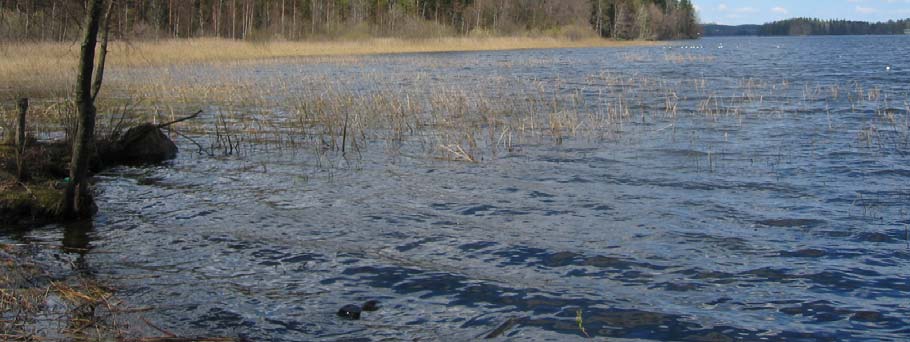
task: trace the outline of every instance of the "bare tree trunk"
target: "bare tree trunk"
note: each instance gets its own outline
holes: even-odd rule
[[[29,106],[29,102],[27,98],[22,98],[17,102],[18,111],[17,126],[15,140],[16,138],[16,151],[17,173],[17,177],[18,181],[23,182],[25,179],[24,175],[25,167],[23,157],[25,150],[27,138],[26,135],[26,116]]]
[[[299,39],[300,35],[300,30],[297,26],[297,2],[296,0],[292,2],[293,11],[292,9],[292,25],[293,39]]]
[[[220,28],[221,20],[221,16],[223,5],[223,0],[218,0],[217,5],[217,10],[213,10],[213,26],[216,37],[222,37],[221,26]]]
[[[30,40],[30,34],[31,14],[29,5],[26,5],[25,28],[25,34],[24,36],[25,40]]]
[[[70,181],[67,185],[64,198],[64,215],[68,217],[75,217],[91,212],[92,203],[87,187],[88,160],[94,135],[96,109],[91,95],[92,77],[95,65],[95,52],[103,7],[102,0],[89,0],[83,31],[83,38],[80,55],[76,92],[76,102],[78,113],[78,123],[77,132],[74,140],[70,170]]]
[[[109,41],[110,23],[111,11],[115,0],[108,0],[108,3],[102,19],[101,28],[101,40],[99,50],[98,62],[96,67],[92,87],[92,101],[94,102],[100,92],[103,80]]]
[[[233,0],[232,5],[232,22],[231,35],[231,39],[237,39],[236,32],[237,10],[237,0]]]

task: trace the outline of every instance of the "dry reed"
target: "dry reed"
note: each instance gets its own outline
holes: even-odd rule
[[[751,122],[801,116],[818,110],[830,131],[848,128],[835,122],[836,111],[849,106],[852,114],[864,109],[878,113],[863,132],[851,132],[868,146],[886,147],[884,143],[870,143],[887,132],[891,147],[906,150],[907,132],[907,111],[888,104],[895,95],[857,82],[846,84],[792,84],[791,80],[747,79],[731,82],[709,78],[665,79],[618,73],[591,74],[569,87],[558,79],[544,80],[480,75],[472,84],[451,83],[420,70],[403,77],[376,71],[357,73],[348,70],[373,70],[384,62],[405,63],[430,70],[463,67],[463,62],[418,55],[403,57],[356,57],[351,54],[391,51],[433,51],[438,48],[463,49],[530,47],[535,45],[519,38],[452,39],[435,41],[440,45],[397,40],[374,40],[356,43],[302,43],[280,42],[258,44],[216,40],[173,41],[138,43],[115,55],[101,118],[111,132],[124,121],[166,121],[201,108],[208,110],[205,119],[181,124],[174,136],[190,139],[200,153],[226,155],[275,150],[309,150],[321,155],[337,152],[341,155],[357,154],[375,142],[382,142],[389,153],[416,147],[436,158],[475,162],[513,151],[521,144],[547,142],[559,144],[576,137],[593,141],[617,140],[637,131],[679,134],[678,120],[701,120],[700,125],[715,125],[724,120],[733,120],[741,126]],[[66,135],[72,105],[64,99],[35,103],[38,123],[34,129],[41,136]],[[628,62],[709,63],[710,59],[691,54],[668,53],[655,49],[621,54]],[[558,61],[545,57],[493,62],[502,69],[545,67]],[[281,74],[258,76],[249,72],[273,65],[283,70]],[[538,44],[597,44],[531,39]],[[199,46],[186,54],[174,53],[180,46]],[[276,57],[324,55],[279,61]],[[323,65],[340,73],[314,72]],[[212,49],[228,52],[218,55],[203,51]],[[324,57],[344,53],[346,57]],[[60,47],[40,47],[51,51]]]
[[[546,37],[451,37],[413,40],[392,38],[376,38],[346,41],[289,41],[253,42],[209,38],[112,43],[108,63],[112,69],[178,65],[198,63],[229,63],[298,57],[352,56],[388,54],[464,51],[478,51],[598,47],[620,47],[653,45],[659,43],[634,41],[628,42],[591,38],[574,40]],[[31,43],[0,43],[0,84],[4,84],[6,89],[0,88],[0,93],[8,97],[37,95],[47,97],[59,96],[68,92],[73,81],[79,46],[71,43],[49,42]]]

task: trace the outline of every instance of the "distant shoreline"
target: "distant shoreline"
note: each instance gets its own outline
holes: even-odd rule
[[[805,38],[809,37],[816,38],[854,37],[906,37],[910,38],[910,35],[884,34],[855,34],[851,35],[718,35],[704,36],[699,39],[729,38]]]
[[[872,22],[841,20],[824,20],[812,18],[795,18],[762,24],[733,25],[707,24],[702,25],[705,37],[718,36],[766,36],[770,37],[781,36],[834,36],[897,35],[910,35],[910,19],[896,20],[885,22]]]
[[[108,64],[112,70],[137,67],[155,67],[204,63],[225,64],[276,59],[319,57],[331,58],[420,53],[499,51],[537,49],[588,48],[617,48],[661,45],[665,42],[632,40],[622,41],[591,37],[578,39],[543,37],[449,37],[428,39],[372,38],[360,40],[322,41],[275,41],[253,42],[216,38],[173,39],[132,42],[113,42],[108,59]],[[0,81],[16,91],[28,94],[37,91],[67,91],[59,87],[72,85],[79,45],[66,42],[30,42],[26,43],[0,43]]]
[[[149,41],[132,44],[125,50],[126,54],[115,55],[113,61],[115,66],[154,65],[167,65],[206,62],[226,62],[280,58],[310,57],[353,56],[422,53],[496,51],[536,49],[582,48],[605,47],[613,48],[645,46],[655,46],[663,43],[652,41],[622,41],[599,38],[585,38],[573,40],[565,38],[539,37],[453,37],[422,39],[372,38],[360,40],[285,41],[249,42],[227,39],[211,38],[178,39],[155,41]]]

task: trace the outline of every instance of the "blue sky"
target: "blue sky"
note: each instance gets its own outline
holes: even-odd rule
[[[899,19],[910,18],[910,0],[692,0],[699,12],[702,23],[716,23],[732,25],[747,24],[759,24],[771,21],[795,17],[814,17],[828,19],[844,19],[870,21],[885,21],[891,19]]]

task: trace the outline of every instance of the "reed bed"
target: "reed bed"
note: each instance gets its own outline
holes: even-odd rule
[[[289,72],[293,77],[248,78],[233,67],[207,69],[207,78],[201,81],[180,70],[162,70],[142,84],[123,85],[129,94],[143,94],[150,103],[171,105],[156,107],[155,113],[168,118],[190,110],[194,104],[205,104],[215,109],[210,120],[191,123],[184,129],[196,136],[208,137],[207,153],[232,154],[265,146],[275,149],[302,148],[318,152],[359,152],[373,142],[384,142],[387,151],[398,152],[405,146],[415,147],[436,158],[476,162],[514,151],[522,144],[562,143],[568,139],[585,139],[592,142],[616,141],[652,130],[676,134],[676,120],[696,120],[711,125],[723,120],[735,122],[741,126],[750,121],[762,122],[814,114],[821,103],[836,104],[840,115],[860,116],[867,111],[881,112],[865,120],[893,128],[890,132],[906,140],[907,109],[891,106],[879,90],[865,88],[858,84],[842,85],[802,84],[796,88],[788,81],[745,79],[734,82],[704,79],[668,80],[608,73],[587,76],[585,84],[568,86],[557,79],[544,81],[496,77],[484,79],[480,88],[422,80],[430,78],[418,73],[412,76],[419,80],[403,87],[388,81],[396,76],[381,73],[350,76]],[[829,124],[827,128],[851,135],[850,126]],[[368,63],[352,61],[345,67],[371,69]],[[899,137],[891,137],[892,147],[907,150],[905,145],[895,145]],[[877,130],[856,139],[869,140],[868,135],[880,136],[882,131]]]
[[[210,63],[235,63],[245,61],[262,61],[295,57],[347,57],[369,55],[461,51],[479,51],[597,47],[621,47],[655,45],[655,42],[617,41],[594,38],[573,40],[549,37],[448,37],[428,39],[373,38],[361,40],[339,41],[284,41],[250,42],[210,38],[132,42],[118,41],[112,44],[108,62],[111,69]],[[73,82],[79,45],[73,43],[59,42],[36,42],[26,44],[0,43],[0,93],[6,97],[27,96],[55,97],[68,93]]]
[[[492,80],[481,90],[430,82],[402,88],[381,82],[389,75],[377,74],[355,79],[330,78],[326,75],[309,75],[272,79],[264,83],[237,75],[232,68],[225,68],[204,81],[181,77],[181,70],[153,72],[139,84],[120,79],[113,80],[122,96],[102,102],[99,123],[101,134],[113,135],[129,123],[141,121],[166,122],[201,107],[208,112],[203,119],[183,124],[172,134],[191,141],[197,152],[209,155],[236,155],[273,151],[311,151],[317,154],[358,155],[379,141],[388,153],[424,153],[433,158],[473,162],[490,159],[519,150],[521,145],[546,143],[559,144],[570,139],[593,142],[632,141],[650,133],[682,134],[676,124],[681,120],[696,121],[708,126],[722,123],[739,125],[812,115],[825,115],[827,123],[823,129],[836,134],[854,134],[859,146],[906,153],[910,145],[907,102],[897,104],[876,90],[852,85],[801,85],[800,96],[794,96],[791,82],[743,79],[735,84],[718,84],[713,80],[670,81],[615,74],[591,75],[585,85],[568,86],[557,81]],[[33,132],[43,138],[71,136],[73,105],[65,100],[36,104]],[[861,129],[831,119],[847,115],[866,117]],[[829,109],[818,114],[820,105]],[[7,109],[3,117],[12,117]],[[375,85],[364,89],[363,83]]]
[[[129,123],[142,121],[165,122],[201,108],[206,112],[204,118],[182,124],[172,133],[176,138],[188,140],[197,152],[209,155],[230,155],[275,151],[311,151],[317,154],[357,155],[379,143],[388,153],[423,153],[439,159],[478,162],[520,150],[522,145],[546,143],[558,144],[579,139],[591,142],[636,141],[653,134],[695,134],[690,130],[722,124],[738,126],[813,115],[824,115],[824,129],[830,133],[852,135],[859,146],[906,153],[909,147],[907,96],[854,82],[838,84],[795,83],[786,79],[662,79],[628,73],[605,72],[584,76],[584,82],[567,83],[557,77],[540,79],[503,76],[484,76],[468,82],[452,82],[427,70],[464,68],[463,61],[417,55],[404,57],[386,56],[359,57],[351,54],[380,52],[384,43],[406,52],[409,41],[372,40],[376,44],[318,43],[270,43],[262,45],[220,40],[146,42],[128,49],[145,59],[140,63],[122,53],[114,53],[114,65],[106,84],[99,122],[102,134],[113,135]],[[71,136],[73,107],[64,95],[34,103],[32,131],[42,139]],[[699,54],[665,49],[652,49],[619,54],[626,62],[706,63],[712,60]],[[547,57],[493,62],[501,69],[545,67],[559,62]],[[195,44],[230,52],[222,57],[207,56],[197,48],[185,55],[167,54],[178,46]],[[382,71],[383,63],[404,63],[415,68],[404,75]],[[11,110],[0,106],[0,125],[8,128]],[[862,128],[844,122],[844,117],[861,117]],[[456,49],[458,40],[439,40],[450,49]],[[485,42],[505,47],[496,37]],[[59,51],[59,45],[37,48]],[[432,44],[411,47],[432,50]],[[8,136],[9,129],[0,128],[1,133]],[[345,56],[325,57],[336,52]],[[310,54],[323,56],[294,57]]]

